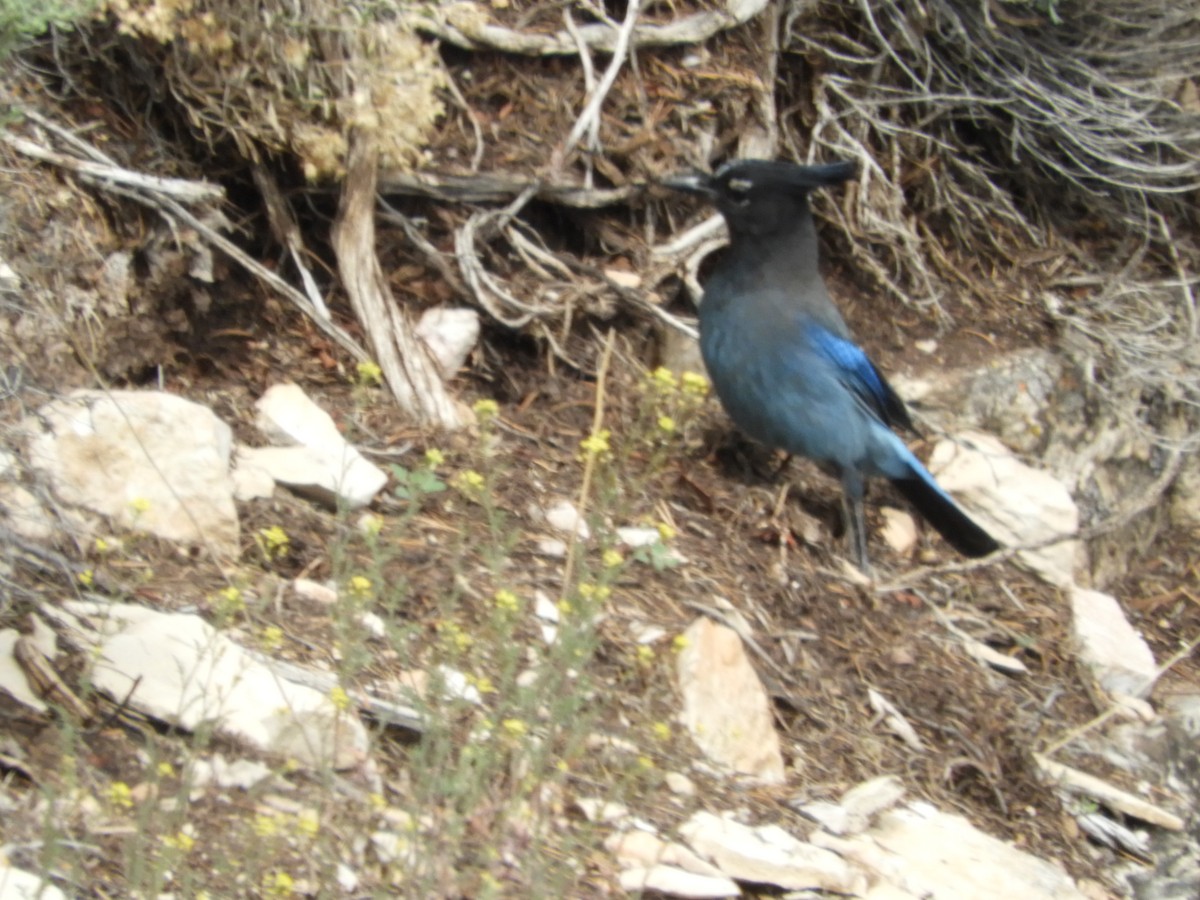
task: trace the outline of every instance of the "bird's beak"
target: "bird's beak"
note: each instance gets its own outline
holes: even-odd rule
[[[660,184],[664,187],[674,190],[712,199],[716,195],[711,183],[711,176],[700,172],[688,172],[673,175],[661,180]]]

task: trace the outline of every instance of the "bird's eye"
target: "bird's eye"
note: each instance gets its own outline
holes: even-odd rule
[[[741,178],[733,178],[727,183],[727,187],[730,199],[738,206],[744,206],[748,204],[750,199],[749,194],[753,184],[749,179]]]

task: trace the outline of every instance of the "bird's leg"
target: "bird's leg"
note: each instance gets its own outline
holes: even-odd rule
[[[864,482],[860,473],[852,469],[844,469],[841,478],[843,487],[842,498],[846,537],[857,565],[864,574],[870,574],[863,496],[864,496]]]

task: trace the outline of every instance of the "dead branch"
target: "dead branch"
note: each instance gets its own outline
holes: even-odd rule
[[[306,253],[300,228],[273,175],[263,165],[255,164],[252,169],[252,175],[267,208],[269,225],[276,240],[287,249],[300,276],[311,307],[316,315],[327,320],[331,317],[313,277],[304,261]]]
[[[342,280],[358,320],[362,324],[386,382],[400,406],[424,424],[454,429],[466,424],[466,414],[457,407],[440,380],[436,365],[414,333],[412,325],[392,297],[376,256],[374,215],[376,191],[377,150],[369,134],[357,131],[352,133],[346,173],[337,217],[332,230],[332,240]]]
[[[381,193],[424,197],[448,202],[469,203],[484,203],[507,202],[529,190],[533,190],[533,197],[564,206],[583,209],[596,209],[625,203],[644,190],[644,185],[634,183],[612,188],[592,188],[584,185],[532,180],[528,177],[500,172],[492,172],[471,176],[441,175],[425,172],[389,172],[381,174],[379,185]]]
[[[360,362],[370,358],[357,342],[331,320],[327,311],[322,316],[320,307],[313,306],[309,298],[251,257],[213,227],[180,204],[171,193],[163,193],[156,188],[163,182],[183,182],[179,179],[161,179],[121,169],[113,160],[63,127],[30,110],[23,110],[24,116],[91,159],[100,174],[74,164],[67,167],[89,183],[132,200],[157,212],[169,220],[180,221],[289,301],[303,314],[310,317],[317,327]],[[60,160],[81,163],[85,161],[45,150],[44,160],[56,164]],[[111,177],[115,171],[139,177]],[[199,195],[211,200],[206,190],[200,190]],[[216,199],[223,198],[223,192],[217,187]],[[195,185],[207,185],[202,182],[186,182]],[[184,190],[184,196],[194,193]]]
[[[122,168],[113,163],[90,162],[55,152],[32,141],[20,137],[8,131],[2,131],[0,139],[21,154],[91,178],[99,182],[105,182],[145,191],[164,197],[169,197],[191,203],[218,202],[224,200],[224,192],[221,187],[208,182],[152,176]]]
[[[528,56],[564,56],[578,54],[580,41],[592,51],[612,53],[620,43],[619,29],[607,23],[593,23],[577,27],[578,42],[567,28],[552,34],[523,33],[492,23],[483,7],[464,3],[442,5],[401,13],[401,19],[408,27],[466,50],[488,49]],[[757,16],[768,4],[768,0],[727,0],[724,9],[694,13],[664,25],[642,24],[632,31],[630,39],[634,48],[659,47],[701,43],[722,31],[741,25]]]

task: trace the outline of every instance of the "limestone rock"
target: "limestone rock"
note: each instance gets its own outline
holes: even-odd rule
[[[481,328],[478,313],[471,308],[456,308],[436,307],[425,310],[415,328],[415,333],[423,342],[436,362],[443,381],[453,377],[462,366],[478,341]]]
[[[684,633],[687,644],[677,657],[677,668],[684,704],[682,719],[698,746],[714,762],[765,784],[779,784],[785,780],[783,759],[766,691],[750,663],[740,638],[735,631],[700,617]]]
[[[860,893],[866,888],[866,879],[834,852],[802,841],[775,825],[752,827],[701,810],[678,829],[688,843],[701,857],[710,861],[724,874],[740,881],[773,885],[789,890],[818,889],[848,894]]]
[[[238,553],[239,529],[229,468],[232,440],[231,429],[206,408],[168,393],[149,391],[78,391],[42,407],[35,423],[30,423],[29,463],[46,477],[61,501],[110,517],[125,528],[152,533],[169,540],[210,547],[219,554],[234,556]]]
[[[1042,900],[1084,900],[1084,896],[1065,872],[1050,863],[1023,852],[977,829],[962,817],[943,813],[923,803],[915,803],[906,807],[884,813],[877,825],[847,844],[868,849],[873,855],[880,847],[885,852],[887,880],[911,894],[931,900],[1011,900],[1017,896]]]
[[[0,900],[65,900],[66,896],[61,890],[36,875],[8,865],[6,861],[0,861]]]
[[[332,418],[318,406],[295,384],[277,384],[268,389],[256,404],[258,428],[277,446],[269,448],[239,448],[239,464],[266,470],[276,482],[332,508],[341,505],[354,509],[367,505],[387,482],[387,474],[364,458],[339,432]]]
[[[994,437],[982,434],[964,434],[952,441],[943,439],[935,448],[929,462],[930,469],[944,489],[953,495],[972,516],[999,541],[1005,545],[1030,543],[1056,535],[1076,532],[1079,524],[1078,510],[1066,487],[1050,473],[1027,466]],[[1051,584],[1062,587],[1072,585],[1082,551],[1077,540],[1068,540],[1036,550],[1022,551],[1017,559]]]
[[[889,507],[885,507],[880,510],[884,518],[884,525],[882,531],[882,537],[892,550],[901,556],[907,556],[911,554],[917,543],[918,533],[916,523],[912,515],[904,511]]]
[[[1116,599],[1110,595],[1076,586],[1071,589],[1072,627],[1080,658],[1090,667],[1103,688],[1111,693],[1140,697],[1146,697],[1158,672],[1150,647],[1128,621]]]
[[[284,679],[196,615],[162,612],[134,605],[70,601],[64,604],[68,612],[90,623],[95,630],[95,661],[91,682],[109,696],[159,720],[192,731],[209,726],[222,736],[313,768],[329,765],[342,769],[358,765],[366,757],[368,740],[365,728],[355,713],[339,710],[327,694]]]

